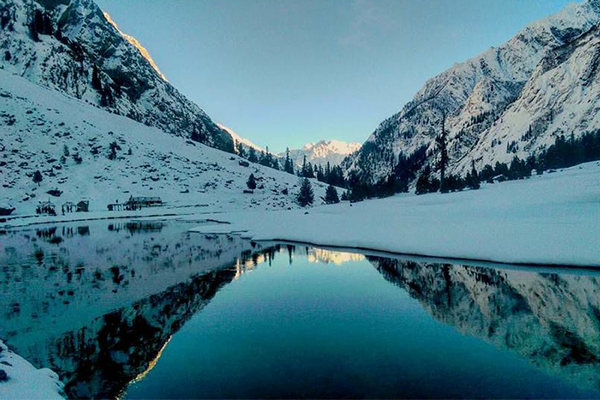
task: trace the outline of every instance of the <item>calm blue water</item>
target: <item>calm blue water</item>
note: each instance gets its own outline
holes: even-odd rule
[[[71,397],[122,397],[130,399],[216,398],[600,398],[600,297],[600,277],[588,271],[550,273],[537,270],[513,270],[374,257],[295,246],[272,246],[251,244],[232,237],[207,237],[186,233],[186,226],[169,223],[158,229],[109,229],[94,225],[83,238],[74,235],[74,247],[50,239],[43,256],[0,258],[6,265],[47,272],[50,265],[60,265],[59,274],[78,257],[86,260],[82,281],[74,287],[88,287],[86,294],[73,294],[71,303],[46,306],[47,318],[67,327],[36,334],[18,324],[45,318],[38,304],[21,304],[19,314],[5,307],[0,337],[37,366],[49,366],[60,374]],[[97,259],[114,239],[130,249],[122,255]],[[54,280],[28,302],[47,302],[44,296],[59,297]],[[68,307],[73,321],[61,309],[53,313],[53,307]],[[28,273],[48,283],[48,274]],[[9,238],[17,243],[24,239],[22,232]],[[36,310],[36,318],[29,318],[26,310]],[[128,261],[115,272],[116,261]],[[84,245],[95,251],[75,252]],[[18,290],[19,283],[11,282],[11,290]],[[33,247],[44,248],[38,239]],[[98,271],[105,271],[103,278],[98,278]]]

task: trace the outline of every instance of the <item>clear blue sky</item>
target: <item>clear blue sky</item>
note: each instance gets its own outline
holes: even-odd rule
[[[382,120],[397,112],[429,78],[458,62],[463,61],[507,40],[528,23],[559,10],[570,0],[98,0],[99,5],[113,17],[123,31],[137,38],[150,52],[162,71],[175,86],[204,109],[215,121],[223,123],[262,146],[268,145],[274,151],[281,151],[285,146],[298,147],[307,142],[322,139],[334,139],[363,142]]]

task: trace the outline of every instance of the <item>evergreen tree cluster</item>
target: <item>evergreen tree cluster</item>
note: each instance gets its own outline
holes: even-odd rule
[[[266,151],[258,151],[252,147],[246,147],[238,141],[235,146],[237,155],[246,159],[250,162],[255,163],[277,170],[282,170],[290,174],[295,175],[301,178],[315,178],[320,181],[338,187],[347,187],[347,183],[341,166],[331,166],[329,162],[324,167],[320,165],[313,165],[304,158],[303,165],[296,170],[294,162],[290,155],[290,151],[287,147],[285,159],[281,161],[270,152],[267,146]]]
[[[34,41],[40,41],[40,35],[53,35],[54,33],[51,17],[46,13],[39,10],[35,10],[29,24],[29,28],[31,36]]]
[[[571,167],[582,163],[600,160],[600,131],[583,134],[580,138],[560,136],[556,138],[556,142],[536,156],[531,156],[524,160],[515,155],[509,164],[498,162],[493,165],[486,165],[478,172],[473,162],[471,169],[465,177],[444,174],[443,189],[441,180],[434,176],[432,169],[429,165],[425,165],[427,157],[426,148],[419,149],[409,157],[400,156],[397,164],[390,175],[375,185],[369,184],[369,180],[360,176],[355,172],[351,173],[347,183],[350,190],[348,197],[350,201],[359,201],[369,198],[386,196],[408,191],[408,186],[417,176],[418,171],[420,170],[416,183],[416,195],[441,191],[450,192],[462,191],[466,189],[475,190],[479,189],[482,182],[492,183],[512,180],[525,179],[531,176],[534,170],[540,175],[544,171]],[[447,157],[442,150],[445,141],[437,139],[438,155],[437,170],[441,172],[441,162],[448,163]]]
[[[241,142],[236,142],[235,145],[236,153],[241,157],[248,160],[249,162],[256,163],[277,170],[282,170],[278,159],[270,152],[267,146],[266,151],[257,152],[255,148],[251,147],[246,148]]]
[[[92,69],[92,78],[91,83],[93,88],[100,94],[101,98],[101,106],[106,107],[111,107],[115,105],[115,96],[113,92],[113,88],[108,84],[102,84],[101,71],[95,64]],[[192,134],[192,140],[194,140],[194,136]]]
[[[408,156],[401,153],[396,161],[392,158],[391,174],[374,185],[370,183],[368,177],[360,175],[354,171],[351,172],[346,185],[350,190],[348,197],[350,201],[361,201],[367,198],[380,197],[387,197],[399,193],[404,193],[408,192],[410,183],[414,181],[417,177],[418,172],[422,169],[427,159],[427,146],[423,146]],[[430,182],[424,186],[429,187],[432,183]],[[430,175],[431,170],[427,171]]]
[[[112,141],[109,146],[109,150],[108,159],[111,160],[115,160],[117,157],[117,151],[123,150],[122,149],[118,144],[116,141]]]
[[[266,151],[261,151],[258,157],[258,158],[257,162],[261,165],[277,170],[281,170],[280,165],[278,159],[270,153],[268,148],[267,146]]]

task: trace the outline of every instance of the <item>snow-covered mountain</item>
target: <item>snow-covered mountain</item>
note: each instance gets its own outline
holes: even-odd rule
[[[597,25],[600,21],[600,0],[589,0],[584,3],[568,5],[563,11],[532,24],[521,31],[507,43],[457,65],[430,80],[400,112],[384,121],[369,138],[360,151],[344,161],[344,169],[348,172],[355,170],[374,181],[390,174],[391,158],[403,153],[406,157],[424,146],[433,154],[435,137],[440,133],[444,114],[447,114],[448,146],[452,170],[463,174],[473,159],[478,167],[497,161],[510,161],[515,154],[524,157],[553,142],[559,134],[578,134],[599,128],[596,109],[600,80],[597,70],[600,56],[600,43]]]
[[[329,162],[331,166],[338,166],[344,159],[344,158],[360,149],[360,143],[351,143],[335,140],[322,140],[315,143],[309,143],[305,145],[300,149],[290,149],[290,156],[297,166],[301,166],[306,155],[306,160],[314,165],[319,165],[324,166]],[[278,157],[285,158],[286,154],[282,152]]]
[[[189,138],[220,149],[233,151],[233,142],[230,135],[216,125],[201,109],[168,83],[146,50],[137,40],[121,32],[113,21],[91,0],[0,0],[0,68],[25,78],[35,83],[77,98],[88,103],[178,136]]]
[[[0,206],[6,205],[16,208],[15,214],[30,214],[34,212],[39,201],[52,200],[59,208],[66,201],[76,202],[85,198],[89,199],[91,211],[106,210],[107,204],[125,201],[131,196],[159,196],[173,208],[201,206],[208,210],[253,208],[257,207],[270,209],[295,207],[295,196],[298,191],[298,177],[256,164],[249,164],[240,157],[187,140],[92,106],[82,101],[32,83],[0,69]],[[253,194],[243,194],[250,173],[255,175],[258,185]],[[324,195],[325,185],[314,181],[313,186],[317,200]],[[32,176],[40,170],[42,181],[35,184]]]

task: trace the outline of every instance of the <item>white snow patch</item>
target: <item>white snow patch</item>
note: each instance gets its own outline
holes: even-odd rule
[[[8,380],[4,382],[0,382],[0,399],[26,399],[31,400],[42,399],[46,400],[59,399],[63,399],[63,385],[60,381],[57,374],[47,368],[37,369],[23,358],[13,352],[0,340],[0,370],[7,372]]]

